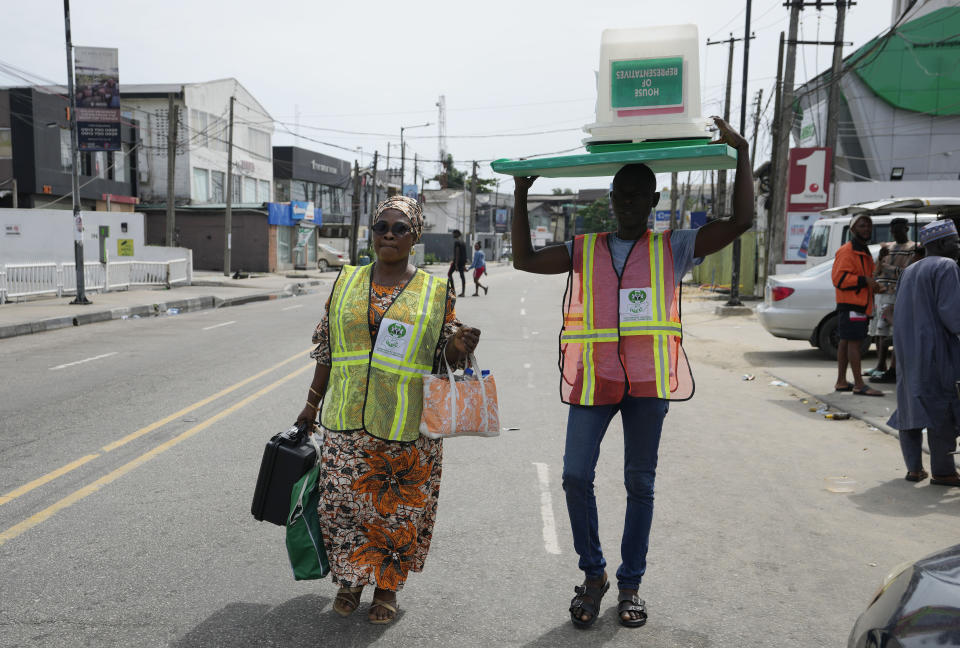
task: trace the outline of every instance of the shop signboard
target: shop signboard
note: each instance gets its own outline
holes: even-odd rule
[[[495,231],[499,233],[503,233],[507,231],[508,210],[505,208],[497,208],[495,214]]]
[[[815,148],[801,148],[792,148],[789,153],[789,161],[784,260],[785,263],[803,263],[806,259],[806,248],[812,226],[820,217],[819,212],[829,206],[829,172],[832,155],[831,149],[823,147]]]
[[[120,96],[118,66],[118,50],[114,48],[86,47],[75,47],[75,89],[77,108],[76,116],[78,132],[78,148],[82,151],[116,151],[121,149],[121,133]]]
[[[670,226],[670,210],[656,210],[654,216],[654,223],[653,230],[656,232],[662,232],[668,230]]]

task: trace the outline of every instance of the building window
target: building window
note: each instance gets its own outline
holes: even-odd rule
[[[60,128],[60,143],[61,169],[65,172],[71,172],[73,167],[73,159],[71,141],[71,133],[69,128]]]
[[[225,203],[225,188],[224,184],[225,180],[225,174],[224,172],[212,170],[210,175],[211,185],[211,202],[216,203]]]
[[[275,202],[290,202],[290,180],[280,180],[274,179],[275,195]]]
[[[207,169],[193,168],[193,181],[192,202],[200,203],[204,203],[208,202],[209,196],[209,173]]]
[[[258,180],[258,193],[257,202],[261,203],[265,203],[270,201],[270,182],[266,180]]]
[[[241,177],[235,174],[231,174],[231,180],[232,184],[231,193],[231,200],[232,204],[239,204],[241,201],[242,188],[241,183]]]
[[[271,139],[270,134],[253,128],[248,128],[248,139],[249,149],[258,156],[268,160],[271,159],[271,147],[270,143]]]
[[[226,119],[209,115],[209,122],[210,126],[209,130],[208,145],[211,150],[223,152],[227,152],[229,139],[228,124]]]
[[[190,121],[191,135],[189,139],[198,147],[209,147],[208,138],[209,116],[207,113],[194,109],[190,109]]]
[[[0,159],[8,159],[12,158],[12,143],[11,128],[0,128]]]
[[[125,183],[128,181],[128,174],[127,169],[128,163],[129,145],[125,144],[121,144],[121,150],[110,152],[108,156],[110,164],[110,178],[116,182]]]
[[[291,261],[291,235],[294,229],[293,227],[281,226],[277,226],[277,254],[278,264],[290,265]]]
[[[242,202],[250,204],[255,203],[257,199],[257,182],[255,178],[245,177],[243,179]]]

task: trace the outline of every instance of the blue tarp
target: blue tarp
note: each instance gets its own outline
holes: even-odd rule
[[[310,203],[299,201],[292,201],[289,203],[268,203],[268,223],[272,225],[291,226],[299,225],[303,221]],[[314,208],[312,222],[309,218],[302,223],[307,226],[311,222],[318,227],[322,225],[322,209],[318,208]]]

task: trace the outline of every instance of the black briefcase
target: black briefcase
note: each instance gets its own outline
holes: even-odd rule
[[[294,484],[315,465],[317,459],[315,446],[309,440],[306,425],[300,426],[295,425],[284,432],[275,435],[267,442],[264,452],[253,498],[251,511],[255,519],[285,526],[291,506],[291,491]]]

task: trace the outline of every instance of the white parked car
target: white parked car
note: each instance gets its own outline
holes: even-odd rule
[[[835,359],[837,355],[837,319],[835,289],[832,282],[833,258],[796,274],[775,275],[768,277],[765,288],[764,302],[757,307],[756,312],[761,325],[774,336],[790,339],[807,340],[830,358]],[[879,252],[880,244],[869,246],[875,260]],[[869,348],[871,339],[864,340],[863,351]]]

